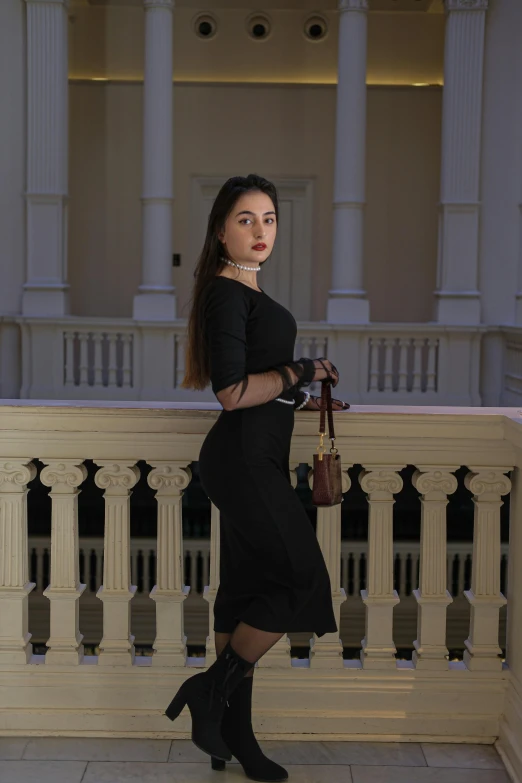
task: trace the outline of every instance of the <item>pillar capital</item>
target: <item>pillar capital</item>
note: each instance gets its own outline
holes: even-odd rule
[[[488,7],[488,0],[445,0],[445,8],[447,12],[456,11],[486,11]]]

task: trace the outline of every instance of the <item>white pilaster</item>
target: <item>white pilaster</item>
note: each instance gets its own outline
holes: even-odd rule
[[[415,649],[412,658],[416,668],[446,670],[448,666],[446,640],[446,617],[447,607],[453,600],[447,588],[447,556],[446,517],[447,495],[452,494],[458,489],[458,482],[453,473],[459,466],[444,467],[420,466],[413,476],[413,484],[421,495],[421,523],[419,587],[413,591],[418,606],[417,638],[413,643]]]
[[[29,581],[27,521],[27,484],[37,476],[36,468],[29,459],[17,461],[0,460],[0,662],[5,663],[28,663],[32,653],[32,646],[29,642],[31,635],[28,631],[28,595],[36,585]]]
[[[393,608],[400,600],[393,586],[394,578],[393,559],[393,496],[403,488],[403,480],[397,472],[404,466],[366,465],[358,478],[361,486],[368,495],[369,511],[368,559],[367,589],[360,591],[366,608],[366,635],[362,641],[361,660],[365,669],[396,669],[395,657],[396,649],[393,640]]]
[[[97,665],[132,665],[134,658],[134,637],[130,633],[130,603],[136,591],[136,586],[131,585],[130,554],[130,501],[131,491],[139,479],[139,470],[133,463],[121,462],[96,462],[102,467],[95,475],[95,485],[104,490],[105,506],[104,562],[103,575],[103,583],[96,596],[103,602],[103,637],[100,643],[100,653]]]
[[[138,294],[134,300],[133,318],[137,320],[172,320],[176,317],[175,290],[172,284],[172,215],[173,193],[173,70],[172,57],[174,0],[144,0],[145,18],[145,62],[143,118],[143,183],[142,206],[142,279]]]
[[[464,593],[471,606],[470,632],[465,644],[464,661],[468,669],[482,671],[500,671],[502,667],[499,643],[499,609],[508,602],[500,590],[501,541],[500,528],[500,509],[503,504],[501,496],[508,494],[511,488],[511,481],[504,473],[510,471],[511,467],[474,467],[469,465],[470,470],[465,479],[465,486],[473,493],[474,511],[474,530],[471,589]]]
[[[24,315],[66,315],[69,311],[69,302],[67,278],[67,202],[68,180],[68,25],[67,15],[68,0],[26,0],[27,8],[27,268],[27,277],[24,289],[22,307]]]
[[[367,25],[368,0],[340,0],[339,9],[338,79],[334,179],[332,281],[327,308],[327,321],[335,323],[369,323],[369,304],[363,282],[363,228],[365,196],[366,79]]]
[[[79,630],[79,598],[87,586],[80,583],[79,571],[78,486],[86,479],[88,474],[82,460],[49,461],[43,460],[46,466],[41,472],[41,480],[44,485],[51,487],[50,495],[52,503],[51,562],[51,578],[49,587],[43,593],[50,601],[50,637],[47,644],[49,648],[45,658],[46,664],[77,664],[81,662],[83,655],[82,635]]]
[[[213,630],[214,618],[214,607],[220,580],[220,513],[218,508],[213,504],[211,504],[211,525],[210,548],[210,562],[209,585],[204,587],[204,599],[208,602],[209,608],[209,634],[206,640],[206,651],[205,664],[207,668],[215,661],[217,656],[215,642],[215,635]]]
[[[447,15],[445,41],[442,121],[441,182],[436,310],[437,320],[442,323],[459,324],[481,323],[480,294],[478,287],[478,267],[480,156],[485,18],[488,0],[446,0]]]
[[[345,590],[341,586],[341,503],[332,507],[317,507],[317,538],[325,560],[331,583],[333,608],[338,630],[334,633],[327,633],[319,638],[314,634],[310,654],[310,666],[314,668],[332,669],[344,667],[342,639],[340,637],[340,620],[341,606],[346,600]],[[342,493],[347,493],[351,485],[351,481],[346,470],[342,471]],[[310,489],[313,485],[313,470],[310,470],[309,477]]]
[[[154,653],[152,660],[152,666],[185,666],[187,650],[186,643],[187,638],[184,632],[183,604],[190,589],[184,585],[184,567],[182,523],[182,502],[183,490],[189,485],[192,474],[185,464],[155,461],[149,463],[153,468],[148,477],[148,483],[150,487],[157,490],[156,495],[158,506],[157,531],[157,561],[156,584],[151,592],[150,596],[156,603],[156,637],[153,645]]]

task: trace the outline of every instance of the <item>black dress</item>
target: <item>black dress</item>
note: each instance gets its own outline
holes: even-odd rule
[[[258,629],[275,633],[314,632],[319,636],[337,630],[332,603],[330,579],[313,527],[290,481],[289,468],[290,446],[294,423],[294,406],[274,400],[264,404],[222,412],[202,444],[199,463],[201,481],[206,494],[221,512],[221,546],[220,583],[214,607],[214,632],[231,633],[240,620]],[[209,344],[212,388],[215,393],[235,383],[246,383],[246,376],[292,362],[298,325],[290,312],[263,292],[259,292],[234,279],[218,276],[209,284],[204,301],[205,337]],[[278,395],[292,400],[290,391]]]

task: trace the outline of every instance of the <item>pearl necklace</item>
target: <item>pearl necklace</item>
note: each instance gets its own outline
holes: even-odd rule
[[[242,270],[248,271],[252,271],[257,272],[261,270],[261,266],[260,266],[256,268],[248,266],[241,265],[226,258],[222,257],[221,256],[220,260],[225,263],[229,265],[231,265]]]

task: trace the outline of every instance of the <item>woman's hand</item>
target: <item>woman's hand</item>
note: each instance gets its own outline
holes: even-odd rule
[[[336,367],[329,360],[324,357],[320,357],[313,360],[316,369],[313,381],[321,381],[326,380],[330,382],[334,388],[339,380],[339,373]]]
[[[316,396],[310,396],[310,397],[307,403],[302,410],[320,410],[321,398]],[[346,410],[350,408],[350,404],[342,401],[343,400],[332,399],[332,410],[337,411]]]

